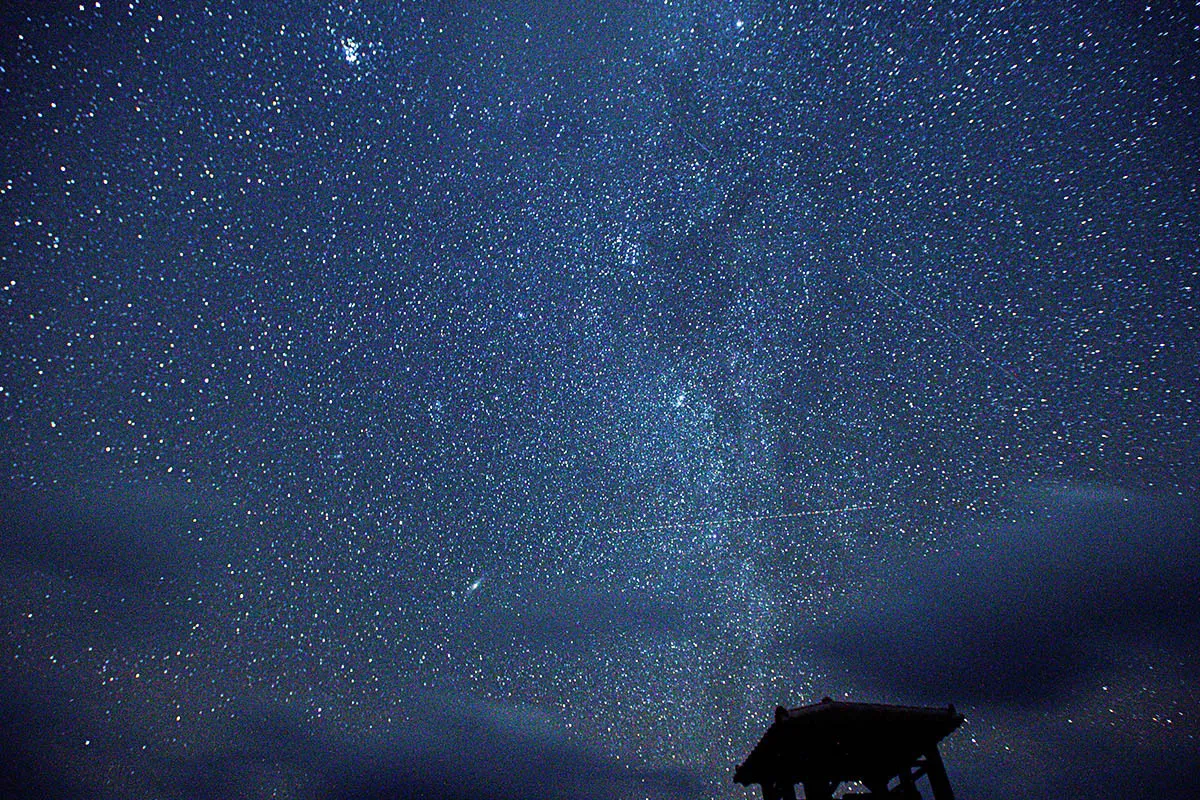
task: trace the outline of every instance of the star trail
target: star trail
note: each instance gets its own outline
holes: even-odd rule
[[[955,705],[968,720],[944,747],[951,780],[963,797],[1196,795],[1200,727],[1200,505],[1200,60],[1195,7],[1174,3],[774,3],[726,0],[442,2],[9,3],[0,12],[0,464],[0,794],[17,797],[586,798],[751,797],[731,776],[780,705],[832,698]]]

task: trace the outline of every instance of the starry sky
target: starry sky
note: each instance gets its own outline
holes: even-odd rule
[[[719,0],[155,3],[6,3],[0,11],[0,678],[0,787],[7,796],[138,798],[752,798],[731,776],[781,705],[836,699],[955,705],[969,719],[943,748],[960,796],[1195,797],[1200,791],[1200,408],[1200,28],[1191,3],[774,3]]]

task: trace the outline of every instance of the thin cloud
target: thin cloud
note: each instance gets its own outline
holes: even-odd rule
[[[1200,613],[1200,549],[1196,504],[1093,487],[1052,490],[1031,499],[1022,522],[997,528],[950,552],[899,560],[873,576],[865,593],[849,597],[831,612],[828,623],[810,635],[800,635],[793,644],[870,684],[911,696],[1021,706],[1041,703],[1071,688],[1084,676],[1106,666],[1105,655],[1115,640],[1169,646],[1193,639]]]

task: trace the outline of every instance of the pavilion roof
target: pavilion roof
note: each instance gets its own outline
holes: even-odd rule
[[[833,784],[843,781],[887,780],[905,770],[961,725],[964,719],[953,707],[919,707],[836,701],[827,698],[820,703],[791,709],[777,708],[774,722],[735,773],[734,781],[742,785],[793,784],[823,779]]]

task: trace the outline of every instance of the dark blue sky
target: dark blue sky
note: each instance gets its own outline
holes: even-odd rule
[[[0,788],[19,797],[744,797],[731,772],[768,724],[773,706],[835,698],[956,705],[969,719],[945,750],[961,796],[1195,796],[1198,764],[1200,392],[1200,29],[1184,4],[623,2],[619,3],[9,3],[0,14],[0,464],[0,735],[6,742]]]

